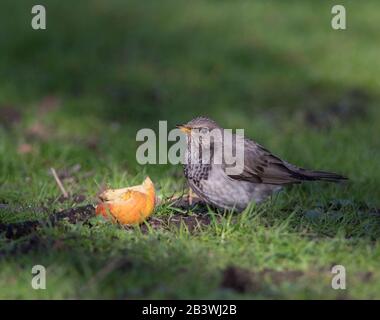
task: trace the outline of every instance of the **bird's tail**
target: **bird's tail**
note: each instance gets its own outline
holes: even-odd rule
[[[299,169],[299,173],[304,179],[305,180],[318,180],[332,182],[339,182],[343,181],[348,180],[348,178],[342,175],[335,173],[323,171],[318,171],[302,169]]]

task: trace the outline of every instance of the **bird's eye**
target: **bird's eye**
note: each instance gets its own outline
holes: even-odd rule
[[[207,134],[208,133],[208,129],[206,128],[200,128],[200,133],[203,134]]]

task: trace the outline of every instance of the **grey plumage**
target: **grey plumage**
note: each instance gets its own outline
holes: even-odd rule
[[[198,196],[208,204],[224,209],[234,209],[241,212],[253,201],[259,203],[263,201],[276,191],[280,190],[282,186],[301,182],[320,180],[334,182],[348,179],[339,174],[322,171],[307,170],[291,164],[279,158],[257,143],[244,137],[244,143],[234,143],[232,147],[234,154],[238,154],[239,148],[244,148],[244,166],[239,174],[229,174],[225,171],[228,167],[227,163],[231,163],[231,159],[226,159],[224,154],[222,163],[214,163],[215,153],[226,147],[226,140],[216,138],[207,142],[195,139],[194,132],[198,130],[210,132],[214,130],[222,134],[226,132],[214,121],[203,116],[192,120],[186,124],[178,127],[187,132],[187,145],[186,156],[187,162],[184,166],[184,172],[189,185]],[[202,154],[205,150],[211,153],[211,163],[203,163]],[[232,135],[235,142],[236,135]]]

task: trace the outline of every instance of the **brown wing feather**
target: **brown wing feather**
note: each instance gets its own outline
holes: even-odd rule
[[[229,175],[229,177],[238,180],[243,180],[255,183],[259,183],[279,185],[298,183],[307,180],[311,181],[320,180],[334,182],[339,182],[348,179],[342,175],[330,172],[309,170],[298,167],[287,162],[274,155],[264,147],[249,139],[244,139],[244,164],[243,173],[236,175]],[[237,155],[236,148],[240,146],[235,143],[233,146],[233,152]],[[223,164],[223,168],[226,169],[227,165]],[[228,163],[232,163],[230,160]]]
[[[282,160],[271,153],[266,149],[260,145],[252,141],[247,139],[244,145],[244,168],[242,173],[238,175],[230,175],[231,178],[239,180],[243,180],[258,183],[275,184],[279,185],[293,183],[298,183],[306,178],[294,171]],[[294,166],[295,170],[299,168]]]

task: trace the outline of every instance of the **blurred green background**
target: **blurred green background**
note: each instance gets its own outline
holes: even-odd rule
[[[90,235],[90,242],[77,242],[68,252],[48,253],[47,264],[61,263],[62,278],[55,274],[55,290],[45,293],[30,291],[24,281],[11,274],[16,269],[29,280],[29,265],[43,254],[38,249],[20,253],[19,243],[2,237],[0,255],[4,260],[0,274],[0,297],[42,298],[93,297],[213,297],[301,297],[340,297],[339,293],[330,291],[313,276],[293,286],[275,284],[274,290],[226,294],[218,289],[220,270],[234,262],[252,270],[271,268],[276,270],[326,268],[339,256],[357,273],[368,272],[377,280],[379,220],[378,215],[380,188],[380,113],[379,109],[380,63],[379,33],[380,3],[376,1],[339,1],[347,10],[347,30],[333,30],[331,25],[333,1],[196,1],[120,1],[38,1],[47,9],[47,30],[36,31],[31,28],[31,9],[35,1],[3,1],[0,12],[0,195],[0,222],[7,223],[44,216],[58,210],[95,202],[97,192],[103,184],[119,187],[140,182],[146,174],[151,176],[161,197],[183,189],[181,166],[161,165],[138,166],[135,159],[137,130],[141,128],[158,129],[158,120],[168,120],[169,128],[201,115],[209,116],[228,128],[244,128],[247,135],[288,161],[307,168],[335,171],[350,177],[350,183],[343,186],[314,184],[289,189],[280,205],[263,212],[264,217],[256,232],[264,235],[271,224],[269,239],[283,244],[284,232],[291,235],[288,243],[268,248],[268,242],[263,240],[261,249],[246,247],[247,241],[255,242],[252,227],[236,226],[228,248],[221,250],[217,226],[206,228],[202,236],[178,235],[177,231],[156,231],[143,236],[107,225],[91,231],[85,228],[45,230],[38,236],[59,239],[63,234]],[[130,275],[120,271],[127,284],[106,279],[91,291],[79,291],[80,279],[90,278],[101,264],[129,247],[143,272]],[[326,225],[325,219],[311,226],[304,214],[317,203],[337,200],[344,203],[349,218]],[[364,283],[358,275],[357,286],[346,297],[379,297],[378,282]],[[74,197],[64,203],[49,171],[50,166],[56,168],[68,190]],[[212,278],[210,287],[202,284],[196,269],[184,271],[182,284],[175,281],[183,265],[205,267],[201,277]],[[289,215],[277,213],[285,207],[295,207],[298,211],[289,225],[276,228]],[[313,235],[325,244],[320,247],[304,235]],[[163,265],[151,266],[160,252]],[[293,253],[279,260],[277,256],[288,250]],[[175,213],[159,209],[158,217]],[[145,283],[145,274],[158,275]],[[117,246],[109,240],[113,237],[121,238]],[[303,249],[296,253],[292,248],[301,243]],[[81,261],[83,251],[88,254],[88,261]],[[155,252],[148,247],[151,242],[158,246]],[[359,211],[365,211],[369,216],[357,216]],[[36,207],[47,208],[42,214]]]

